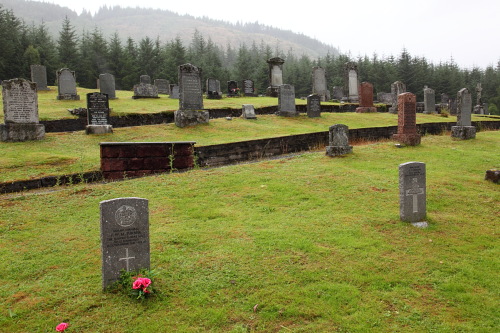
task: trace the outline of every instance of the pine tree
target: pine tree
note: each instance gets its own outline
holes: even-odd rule
[[[57,42],[57,49],[59,57],[59,68],[68,68],[72,70],[76,70],[78,66],[79,62],[78,55],[78,41],[76,33],[74,28],[67,17],[66,16],[63,22],[61,31],[59,33],[59,38]]]

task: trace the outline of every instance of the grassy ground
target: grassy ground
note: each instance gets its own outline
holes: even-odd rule
[[[498,273],[500,266],[498,240],[500,216],[500,194],[498,185],[483,180],[486,169],[500,166],[498,156],[499,131],[479,132],[475,140],[454,141],[448,136],[426,136],[420,146],[397,149],[390,141],[354,147],[354,153],[343,158],[328,158],[323,151],[280,159],[207,170],[195,170],[179,174],[167,174],[115,183],[73,186],[54,192],[0,197],[0,295],[3,305],[0,309],[0,332],[52,332],[58,323],[65,321],[71,325],[67,332],[424,332],[498,332],[500,315]],[[102,293],[100,270],[99,201],[126,196],[144,197],[150,200],[151,264],[158,272],[157,287],[163,295],[141,305],[121,295]],[[429,229],[418,229],[398,220],[398,165],[408,161],[421,161],[427,164],[427,200]]]

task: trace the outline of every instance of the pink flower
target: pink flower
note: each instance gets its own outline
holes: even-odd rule
[[[62,332],[66,330],[68,328],[69,324],[63,322],[56,326],[56,331],[58,332]]]
[[[145,292],[150,292],[145,289],[151,284],[151,280],[148,278],[144,278],[138,277],[133,283],[132,289],[141,289]]]

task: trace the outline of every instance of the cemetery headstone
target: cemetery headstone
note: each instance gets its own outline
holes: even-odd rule
[[[412,146],[419,145],[421,141],[421,136],[417,133],[416,120],[416,96],[411,93],[403,93],[398,96],[398,129],[397,134],[393,134],[393,139],[405,145]]]
[[[31,81],[35,83],[36,83],[38,92],[39,91],[48,91],[50,90],[47,85],[47,77],[46,66],[40,65],[32,65],[30,66],[31,72]]]
[[[177,85],[173,85],[171,88],[171,92],[169,96],[169,98],[174,99],[179,99],[180,95],[179,90],[179,86]]]
[[[426,167],[425,163],[417,162],[408,162],[399,165],[399,191],[400,213],[400,219],[405,222],[409,222],[413,223],[422,222],[426,217]]]
[[[344,66],[344,90],[347,94],[347,99],[349,102],[356,103],[359,101],[359,94],[358,89],[359,85],[358,80],[358,67],[356,63],[352,62],[347,62]]]
[[[406,85],[400,81],[397,81],[393,83],[392,82],[391,87],[392,101],[391,106],[389,109],[389,113],[398,114],[398,96],[401,94],[406,92]]]
[[[275,58],[268,59],[267,62],[269,66],[269,80],[270,84],[265,95],[273,97],[278,97],[279,92],[279,88],[283,83],[283,64],[286,61],[279,57],[273,57]]]
[[[339,156],[347,154],[352,153],[353,147],[349,145],[348,136],[348,126],[341,124],[336,124],[329,127],[329,144],[326,148],[326,155],[332,157]]]
[[[80,100],[80,96],[77,94],[76,85],[76,79],[75,72],[65,68],[59,70],[56,74],[58,86],[58,93],[57,100]]]
[[[310,94],[312,95],[307,96],[307,116],[310,118],[321,117],[321,98],[319,95],[315,94]]]
[[[448,94],[442,93],[441,96],[441,104],[448,104],[449,102],[449,98]]]
[[[145,84],[151,84],[151,77],[148,75],[141,75],[140,78],[140,83]]]
[[[428,114],[434,114],[438,112],[436,112],[435,99],[435,92],[433,89],[429,88],[426,86],[424,89],[424,109],[423,113]]]
[[[476,105],[474,106],[473,113],[476,114],[483,114],[488,113],[484,110],[488,108],[484,108],[482,100],[482,90],[481,83],[479,82],[476,87],[477,101]]]
[[[239,90],[237,81],[231,80],[232,81],[227,81],[227,96],[229,97],[233,97],[238,95],[239,94]]]
[[[140,78],[140,83],[133,86],[134,95],[132,97],[133,99],[152,98],[159,98],[158,93],[158,89],[156,85],[151,84],[151,79],[149,75],[141,75]]]
[[[169,86],[170,88],[169,81],[165,79],[155,79],[154,81],[154,85],[156,86],[158,90],[158,94],[160,94],[169,95],[170,93]]]
[[[463,88],[458,92],[457,97],[457,122],[456,126],[452,126],[451,131],[451,137],[462,140],[472,139],[476,137],[476,127],[471,125],[471,121],[472,101],[471,94],[467,88]]]
[[[44,138],[45,134],[45,128],[43,124],[39,124],[38,107],[38,99],[36,83],[23,79],[2,80],[3,111],[4,113],[4,124],[0,124],[0,137],[1,141],[17,141],[40,140]]]
[[[106,94],[108,95],[108,99],[116,99],[115,79],[113,75],[109,73],[99,74],[99,83],[100,83],[99,87],[100,91],[102,94]]]
[[[249,97],[253,97],[257,96],[255,94],[254,81],[249,79],[245,79],[244,81],[243,79],[243,90],[244,96]]]
[[[450,97],[448,106],[449,108],[451,116],[452,115],[457,115],[458,110],[457,109],[457,100]]]
[[[317,67],[313,67],[312,76],[312,93],[320,96],[320,100],[322,101],[326,101],[330,100],[330,93],[328,89],[327,88],[326,77],[326,73],[324,68],[316,66]]]
[[[340,101],[344,98],[343,87],[335,86],[332,89],[333,100],[334,99]]]
[[[207,96],[208,99],[221,99],[222,97],[222,93],[220,87],[220,81],[213,78],[208,78],[206,82]]]
[[[278,110],[277,114],[280,116],[291,117],[299,116],[299,112],[296,111],[295,97],[295,93],[294,86],[287,84],[279,86],[278,103]]]
[[[87,118],[88,124],[86,127],[86,134],[101,134],[112,133],[113,129],[109,122],[109,102],[108,95],[103,93],[87,93]]]
[[[174,116],[175,124],[179,127],[183,127],[206,123],[209,122],[209,111],[203,111],[203,100],[201,84],[201,79],[202,69],[189,63],[179,66],[179,72],[178,76],[179,84],[179,110],[175,111]]]
[[[243,104],[242,107],[242,117],[245,119],[257,119],[255,112],[254,105],[250,104]]]
[[[377,99],[379,103],[388,104],[392,104],[392,95],[393,94],[384,92],[380,92],[378,93],[377,94]]]
[[[360,84],[359,91],[359,107],[355,109],[357,113],[370,113],[377,112],[377,110],[375,106],[374,108],[373,97],[373,86],[371,83],[367,82],[363,82]]]
[[[103,290],[119,279],[122,270],[129,272],[150,268],[149,214],[148,199],[130,197],[128,198],[119,198],[100,202],[100,221],[102,261],[102,284]]]

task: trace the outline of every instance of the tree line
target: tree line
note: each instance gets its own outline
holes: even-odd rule
[[[68,18],[64,20],[59,33],[55,38],[49,34],[44,24],[27,26],[10,11],[0,7],[0,79],[9,79],[17,77],[30,78],[30,64],[46,65],[49,84],[55,84],[57,69],[68,68],[76,72],[77,81],[81,87],[96,88],[96,81],[100,73],[110,73],[114,75],[117,89],[129,90],[139,82],[140,75],[147,74],[153,79],[158,78],[166,79],[173,83],[177,82],[178,66],[188,62],[203,69],[203,79],[212,77],[221,81],[223,87],[225,81],[250,79],[254,80],[257,93],[264,93],[269,84],[267,59],[278,56],[284,58],[283,82],[294,85],[297,96],[307,96],[312,91],[312,67],[319,66],[325,68],[328,87],[343,86],[344,63],[352,60],[358,64],[360,82],[367,81],[373,84],[375,92],[390,92],[390,84],[398,80],[405,83],[408,91],[416,94],[419,100],[423,100],[423,89],[425,85],[435,90],[437,97],[443,92],[453,98],[461,88],[467,87],[474,95],[477,83],[482,82],[482,100],[489,103],[491,113],[497,113],[500,106],[500,59],[495,67],[462,69],[452,60],[433,64],[424,57],[414,57],[404,50],[396,57],[379,58],[377,54],[354,58],[348,54],[330,55],[313,59],[305,55],[298,56],[291,50],[284,51],[264,43],[242,44],[237,48],[228,43],[225,48],[218,45],[198,31],[194,32],[189,45],[184,45],[179,37],[162,44],[158,38],[145,37],[137,41],[129,37],[124,40],[117,32],[107,38],[97,27],[90,31],[77,32]]]

